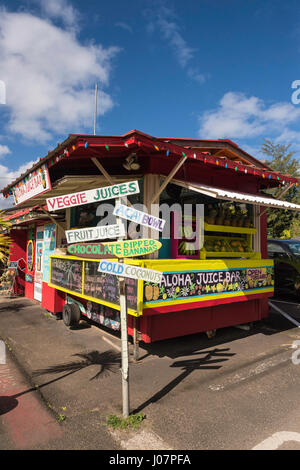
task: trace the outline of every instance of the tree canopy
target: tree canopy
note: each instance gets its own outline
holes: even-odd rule
[[[10,237],[6,234],[6,230],[10,228],[11,225],[9,221],[3,216],[3,212],[0,212],[0,262],[3,262],[7,260],[9,252],[9,248],[11,243]]]
[[[300,176],[300,163],[299,158],[295,157],[296,152],[290,149],[291,145],[280,144],[276,144],[266,139],[262,145],[261,150],[268,158],[268,166],[273,170],[278,171],[282,174],[293,176],[295,177]],[[300,235],[300,216],[297,212],[286,210],[272,209],[268,209],[268,215],[267,219],[268,227],[268,236],[271,238],[292,238]],[[300,204],[300,196],[299,187],[294,186],[283,196],[283,200],[297,204]],[[273,196],[278,197],[282,189],[273,190],[269,190]]]

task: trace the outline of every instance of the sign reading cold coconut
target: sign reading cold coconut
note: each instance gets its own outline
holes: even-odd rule
[[[121,277],[128,277],[134,279],[155,283],[160,283],[163,277],[163,273],[159,271],[152,270],[138,266],[109,261],[104,260],[99,263],[98,271],[101,272]]]
[[[97,243],[83,243],[73,244],[68,246],[68,254],[82,258],[91,259],[120,258],[148,255],[160,249],[162,244],[159,241],[151,239],[139,239],[137,240],[131,240],[115,242]]]
[[[106,201],[106,200],[129,196],[140,192],[139,188],[138,181],[133,181],[131,182],[127,182],[106,187],[83,191],[66,195],[49,198],[47,200],[48,211],[54,211],[86,204]]]

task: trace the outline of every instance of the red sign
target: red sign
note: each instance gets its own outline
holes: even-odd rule
[[[29,175],[28,179],[25,180],[17,184],[13,189],[13,193],[15,204],[16,205],[20,204],[27,200],[28,200],[37,195],[49,191],[51,188],[51,184],[48,169],[43,167],[34,174]]]

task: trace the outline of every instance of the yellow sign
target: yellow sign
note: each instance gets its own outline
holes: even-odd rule
[[[113,255],[119,258],[131,257],[138,256],[142,256],[150,254],[160,249],[162,245],[159,241],[152,239],[139,239],[135,240],[129,240],[116,242],[112,242],[102,243],[102,245],[106,247],[110,255]]]

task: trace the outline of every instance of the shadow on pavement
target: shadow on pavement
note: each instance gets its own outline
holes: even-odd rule
[[[11,411],[18,406],[18,401],[13,395],[12,397],[8,396],[0,396],[0,416],[5,414]]]
[[[18,312],[24,308],[31,306],[34,306],[34,304],[30,303],[30,301],[25,302],[27,301],[16,302],[10,301],[12,302],[1,302],[0,310],[0,314],[2,312]]]
[[[184,360],[182,361],[175,362],[169,367],[176,368],[181,368],[182,372],[174,379],[136,409],[131,413],[138,413],[140,412],[149,405],[158,401],[166,395],[171,391],[182,381],[191,374],[194,370],[207,370],[211,369],[216,370],[222,367],[221,363],[225,362],[231,357],[235,355],[235,353],[230,353],[230,348],[220,349],[215,348],[215,349],[208,351],[202,352],[206,355],[200,358]]]
[[[243,338],[260,334],[268,336],[284,331],[295,328],[295,325],[285,318],[275,312],[271,312],[268,317],[260,321],[254,322],[249,330],[245,330],[234,327],[219,328],[216,332],[216,336],[210,339],[202,332],[196,334],[159,341],[152,343],[148,343],[140,342],[140,361],[150,356],[167,357],[174,359],[185,355],[187,356],[206,349],[219,346],[231,342],[239,340]]]
[[[39,389],[43,388],[83,369],[92,365],[99,365],[100,367],[98,372],[89,380],[97,379],[104,374],[117,372],[120,367],[120,355],[114,351],[111,350],[101,353],[94,351],[83,353],[73,355],[82,359],[78,361],[73,361],[48,367],[44,369],[40,369],[33,372],[33,376],[37,376],[67,372],[67,373],[43,384],[39,385]],[[7,413],[16,407],[18,404],[17,398],[26,394],[37,391],[37,387],[33,387],[9,397],[7,396],[0,396],[0,415]]]
[[[67,374],[54,380],[59,380],[69,375],[86,368],[92,365],[99,365],[99,371],[90,380],[96,379],[100,377],[100,375],[110,373],[115,373],[120,367],[120,354],[112,350],[110,350],[100,353],[97,351],[93,351],[85,353],[79,353],[72,356],[79,357],[82,360],[73,361],[55,365],[42,369],[37,370],[33,372],[33,376],[39,376],[47,374],[55,374],[60,373],[67,372]],[[42,384],[39,388],[43,386],[47,385],[52,382],[48,382],[47,384]]]

